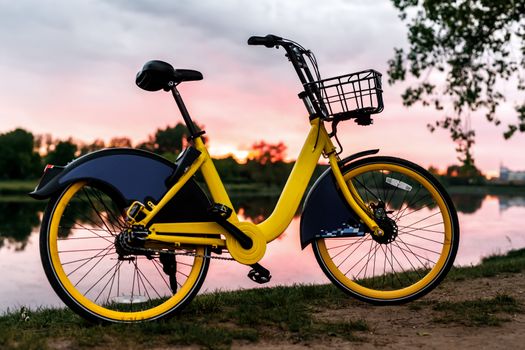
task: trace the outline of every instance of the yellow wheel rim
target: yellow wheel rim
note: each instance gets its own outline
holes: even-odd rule
[[[184,301],[193,289],[199,278],[204,262],[204,258],[200,257],[196,257],[186,280],[174,295],[158,305],[149,309],[131,312],[114,310],[98,304],[93,301],[78,290],[68,276],[63,266],[58,245],[59,239],[59,229],[62,217],[67,207],[75,196],[87,184],[84,182],[78,182],[69,187],[57,202],[53,211],[49,227],[48,236],[49,256],[51,260],[54,272],[62,287],[71,297],[80,306],[89,312],[106,319],[126,322],[131,321],[146,320],[158,318],[174,308],[179,304]],[[202,255],[205,249],[201,247],[195,252]],[[143,282],[145,286],[147,282]]]
[[[369,172],[381,170],[400,173],[405,175],[420,184],[428,191],[439,208],[443,222],[444,233],[441,252],[439,258],[435,264],[426,275],[415,283],[400,289],[390,290],[379,290],[366,287],[356,282],[343,273],[334,262],[324,239],[317,240],[317,245],[318,251],[324,265],[330,272],[334,278],[347,288],[360,295],[370,298],[382,300],[393,300],[405,298],[414,294],[420,291],[430,284],[440,273],[446,264],[451,252],[452,246],[452,234],[453,226],[449,210],[444,200],[436,188],[427,179],[411,169],[393,164],[385,163],[376,163],[374,164],[364,165],[351,170],[344,175],[346,181],[348,182],[360,175]]]

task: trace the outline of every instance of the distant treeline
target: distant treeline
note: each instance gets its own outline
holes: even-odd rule
[[[168,126],[163,129],[159,129],[146,140],[134,145],[128,137],[114,137],[108,142],[98,139],[88,143],[70,138],[65,140],[56,139],[49,135],[34,135],[25,129],[17,129],[0,135],[0,180],[14,180],[35,179],[40,177],[44,164],[65,165],[74,159],[88,153],[105,148],[122,147],[133,147],[154,152],[174,161],[176,157],[187,144],[186,138],[187,130],[183,124],[179,123],[174,126]],[[224,182],[233,184],[254,183],[261,183],[283,187],[294,163],[285,162],[287,146],[283,143],[271,144],[264,141],[260,141],[252,145],[247,161],[241,164],[232,156],[215,160],[216,167]],[[452,165],[447,168],[445,173],[440,173],[437,168],[431,166],[428,170],[438,177],[442,183],[448,186],[465,185],[484,185],[487,181],[483,174],[475,166],[457,165]],[[325,167],[319,166],[316,170],[316,174],[320,173]]]
[[[478,168],[474,165],[467,165],[451,165],[447,167],[445,173],[440,173],[438,169],[432,166],[430,166],[428,170],[435,176],[440,180],[440,182],[446,186],[482,186],[487,184],[487,179]]]
[[[35,179],[39,177],[45,164],[65,165],[74,159],[88,153],[105,148],[120,147],[133,147],[154,152],[174,161],[176,157],[187,144],[186,139],[187,130],[185,126],[179,123],[173,127],[169,126],[163,129],[159,129],[146,140],[135,145],[126,137],[115,137],[107,143],[102,140],[98,139],[88,143],[70,138],[65,140],[56,139],[49,135],[34,135],[29,131],[19,128],[0,135],[0,180],[14,180]],[[241,164],[232,156],[214,160],[216,167],[224,182],[233,184],[252,183],[263,183],[268,185],[283,186],[293,166],[293,163],[285,162],[286,150],[284,143],[271,144],[264,141],[260,141],[252,145],[250,153],[246,162]],[[317,172],[321,171],[323,167],[318,167]]]

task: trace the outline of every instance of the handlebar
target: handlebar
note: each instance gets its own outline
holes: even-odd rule
[[[293,66],[302,84],[304,90],[297,95],[303,102],[310,115],[310,119],[319,118],[326,121],[334,121],[333,129],[329,136],[336,135],[335,127],[339,121],[355,118],[359,125],[371,125],[370,115],[381,112],[383,108],[382,93],[380,78],[381,74],[373,70],[368,70],[322,80],[315,56],[312,52],[293,40],[286,39],[272,34],[264,36],[253,36],[248,39],[248,45],[257,45],[269,48],[276,47],[282,47],[286,52],[286,56]],[[369,98],[369,102],[363,101]],[[313,68],[313,73],[309,68]]]
[[[286,52],[286,56],[292,64],[303,86],[306,95],[300,96],[304,101],[306,97],[311,101],[319,101],[313,104],[313,109],[309,108],[307,102],[307,108],[312,116],[312,114],[322,116],[324,108],[319,105],[323,104],[321,95],[318,88],[312,84],[321,79],[320,78],[316,61],[313,53],[292,40],[287,39],[271,34],[264,36],[252,36],[247,40],[248,45],[255,45],[264,46],[269,48],[282,46]],[[305,55],[309,60],[314,69],[315,79],[305,59]]]
[[[280,37],[272,34],[269,34],[265,36],[252,36],[247,40],[248,45],[253,45],[264,46],[268,48],[278,47],[280,46],[284,48],[287,54],[286,55],[293,65],[297,72],[302,83],[312,82],[313,80],[305,60],[303,56],[311,53],[310,51],[303,48],[302,46],[291,40]],[[300,71],[304,69],[304,73]],[[306,77],[302,74],[305,73]]]
[[[263,45],[269,48],[270,48],[274,47],[283,43],[283,38],[275,35],[269,34],[263,37],[261,36],[253,36],[248,39],[248,45]]]

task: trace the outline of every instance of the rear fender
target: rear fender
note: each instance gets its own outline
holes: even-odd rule
[[[310,190],[306,198],[301,217],[300,230],[301,245],[302,249],[309,245],[313,240],[333,233],[335,235],[345,230],[353,230],[357,231],[366,229],[360,222],[360,217],[353,211],[339,190],[330,167],[318,178]],[[346,158],[340,161],[339,165],[343,172],[354,159],[378,153],[380,149],[375,149],[357,153]]]
[[[136,200],[146,204],[149,200],[156,204],[169,189],[168,183],[171,176],[177,170],[177,164],[153,153],[136,149],[120,148],[114,148],[97,151],[78,158],[64,167],[55,167],[47,169],[37,188],[29,195],[36,199],[46,199],[62,191],[71,184],[78,181],[88,181],[109,190],[122,207],[126,207]],[[202,190],[194,180],[190,179],[165,207],[156,216],[155,222],[200,221],[207,221],[207,209],[210,205],[210,201]]]

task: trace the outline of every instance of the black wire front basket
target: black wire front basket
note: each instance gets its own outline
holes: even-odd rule
[[[383,103],[381,81],[381,73],[374,70],[366,70],[358,72],[321,80],[308,84],[313,85],[318,101],[316,101],[324,112],[326,120],[340,121],[355,118],[358,124],[366,125],[371,123],[370,116],[372,114],[380,113],[384,107]]]

